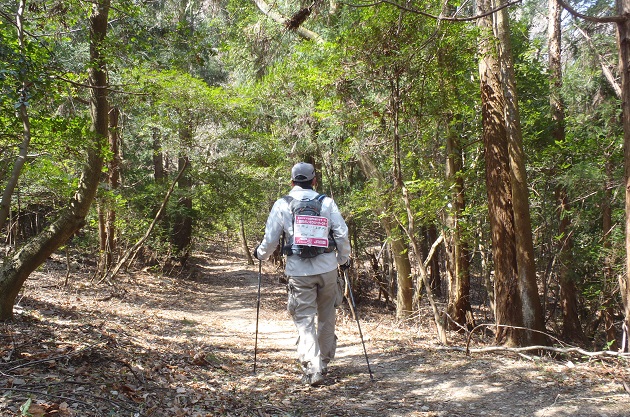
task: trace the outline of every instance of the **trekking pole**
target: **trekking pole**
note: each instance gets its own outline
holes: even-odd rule
[[[255,338],[254,361],[254,374],[256,373],[257,357],[257,347],[258,333],[259,313],[260,309],[261,289],[261,268],[262,262],[260,259],[259,262],[258,281],[257,302],[256,323]]]
[[[352,309],[354,315],[357,323],[359,333],[363,348],[363,350],[369,373],[370,379],[372,381],[374,381],[373,374],[370,365],[365,345],[362,333],[358,316],[356,309],[356,306],[349,278],[348,279],[347,269],[344,269],[343,274],[344,272],[344,280],[345,280],[349,295],[349,299]]]

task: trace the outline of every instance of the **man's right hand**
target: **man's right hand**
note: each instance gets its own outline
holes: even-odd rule
[[[259,245],[257,245],[253,251],[252,256],[253,254],[253,257],[259,260],[261,259],[258,256],[257,252]]]

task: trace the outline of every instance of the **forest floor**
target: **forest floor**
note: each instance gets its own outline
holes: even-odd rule
[[[302,386],[294,352],[296,334],[285,307],[286,288],[279,281],[280,273],[264,262],[256,362],[257,368],[254,374],[254,355],[258,266],[247,266],[241,257],[204,254],[191,259],[192,268],[175,277],[144,270],[118,275],[113,285],[92,279],[89,266],[72,272],[65,287],[65,263],[50,261],[27,280],[16,307],[14,321],[0,325],[0,416],[259,416],[555,416],[630,416],[630,370],[627,359],[598,357],[521,355],[509,352],[467,354],[438,345],[429,310],[407,323],[398,323],[391,312],[377,302],[358,302],[359,319],[373,376],[371,381],[357,326],[346,304],[339,310],[337,332],[339,339],[337,355],[324,386]],[[449,334],[450,346],[465,346],[462,337],[454,333]],[[492,342],[474,337],[474,348]]]

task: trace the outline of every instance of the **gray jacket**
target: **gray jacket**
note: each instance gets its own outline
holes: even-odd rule
[[[287,257],[285,273],[288,276],[302,276],[315,275],[332,271],[349,260],[351,249],[348,234],[348,228],[336,204],[332,198],[326,197],[322,203],[320,215],[329,219],[329,226],[336,244],[336,252],[324,253],[313,258],[305,259],[295,255]],[[285,231],[286,243],[291,243],[293,239],[293,219],[289,204],[285,199],[281,198],[275,202],[267,219],[264,238],[258,248],[258,257],[262,260],[267,260],[276,248],[282,232]],[[315,190],[305,189],[295,185],[288,195],[298,200],[305,198],[314,199],[318,194]]]

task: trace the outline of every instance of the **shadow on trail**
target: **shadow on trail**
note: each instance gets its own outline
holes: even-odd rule
[[[441,351],[427,340],[432,338],[431,329],[424,329],[422,334],[408,334],[398,328],[390,311],[371,309],[363,320],[362,305],[358,306],[370,364],[375,380],[371,382],[356,325],[345,304],[338,321],[338,352],[325,385],[315,388],[301,384],[294,356],[295,331],[286,310],[286,292],[273,273],[264,273],[257,357],[257,374],[253,374],[255,321],[258,269],[233,260],[232,264],[198,261],[186,277],[122,275],[113,287],[80,285],[66,289],[56,288],[23,297],[21,307],[34,311],[15,323],[2,340],[3,358],[9,348],[15,351],[10,361],[0,364],[2,373],[44,392],[43,382],[56,381],[59,395],[94,404],[75,407],[83,416],[132,415],[159,417],[254,416],[258,417],[327,416],[428,417],[441,416],[561,417],[626,416],[630,403],[620,384],[607,383],[605,374],[598,381],[567,374],[566,367],[551,360],[534,362],[504,355],[467,357],[461,352]],[[15,394],[0,399],[0,413],[23,403],[25,397]],[[85,389],[74,390],[79,381]],[[23,368],[8,371],[18,364]]]

